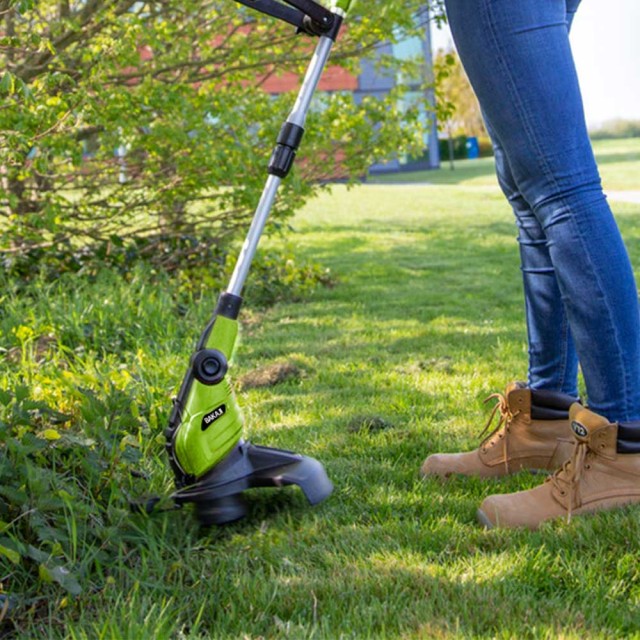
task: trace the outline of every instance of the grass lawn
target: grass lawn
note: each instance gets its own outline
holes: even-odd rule
[[[19,560],[9,552],[16,523],[0,522],[0,582],[4,591],[19,594],[1,629],[10,638],[327,638],[581,638],[640,637],[640,508],[547,524],[538,532],[485,531],[475,521],[475,510],[485,495],[536,486],[542,479],[526,473],[502,480],[420,480],[417,469],[428,452],[473,448],[488,414],[483,398],[526,374],[526,347],[515,231],[509,209],[497,191],[468,187],[487,183],[477,173],[457,182],[442,170],[440,185],[333,187],[297,215],[289,240],[297,255],[330,268],[335,286],[317,289],[301,302],[278,304],[266,310],[248,307],[232,374],[237,381],[258,368],[293,362],[301,375],[271,387],[238,392],[252,442],[292,449],[321,459],[335,485],[334,495],[311,509],[296,488],[251,493],[252,516],[236,525],[201,531],[191,513],[171,511],[147,517],[128,515],[120,490],[167,492],[172,482],[163,452],[162,431],[191,349],[214,303],[215,291],[200,297],[142,269],[127,284],[108,272],[91,281],[72,276],[18,290],[15,283],[5,282],[0,318],[4,360],[0,361],[0,388],[14,391],[2,415],[17,411],[19,392],[72,417],[65,425],[48,424],[46,411],[32,427],[50,450],[72,441],[88,456],[96,446],[89,443],[116,433],[111,461],[102,471],[98,492],[104,506],[91,512],[68,503],[66,537],[52,545],[31,541],[77,577],[78,589],[38,568],[52,565],[35,553]],[[608,176],[615,189],[640,189],[638,146],[598,144],[606,172],[619,165],[619,178]],[[634,264],[640,267],[640,205],[614,203]],[[82,469],[68,451],[56,464]],[[126,477],[132,466],[148,475],[148,480]],[[24,517],[34,517],[27,502]]]
[[[421,171],[396,174],[372,176],[369,181],[377,184],[410,183],[453,184],[474,187],[498,187],[492,158],[483,158],[476,160],[455,161],[453,170],[449,169],[449,162],[444,158],[439,171]],[[594,141],[593,146],[599,165],[604,187],[607,191],[628,190],[637,190],[640,186],[640,141],[636,139],[611,140]]]

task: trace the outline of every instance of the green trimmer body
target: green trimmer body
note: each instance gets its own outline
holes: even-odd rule
[[[339,0],[329,9],[312,0],[285,0],[286,5],[274,0],[235,0],[241,3],[294,25],[300,32],[320,37],[294,106],[281,130],[268,167],[268,178],[227,290],[220,297],[211,319],[198,341],[174,404],[165,434],[167,451],[176,480],[176,491],[171,495],[177,505],[193,503],[200,521],[205,525],[222,524],[243,518],[247,510],[241,495],[244,490],[254,487],[298,485],[312,505],[320,502],[331,494],[333,486],[323,467],[317,460],[285,450],[257,446],[242,440],[243,420],[227,376],[228,365],[233,353],[238,331],[238,317],[242,303],[241,292],[281,181],[288,175],[303,136],[305,119],[319,80],[350,4],[350,0]]]

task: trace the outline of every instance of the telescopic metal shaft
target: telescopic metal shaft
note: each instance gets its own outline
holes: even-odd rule
[[[275,175],[269,175],[249,230],[234,269],[227,292],[236,296],[240,296],[267,220],[273,206],[277,191],[281,182],[281,178]],[[333,39],[322,35],[319,40],[293,108],[286,122],[303,128],[310,105],[333,45]]]

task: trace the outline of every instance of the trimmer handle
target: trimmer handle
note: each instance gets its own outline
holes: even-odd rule
[[[332,0],[329,7],[314,0],[269,0],[236,0],[236,2],[297,27],[298,32],[302,32],[315,36],[326,35],[334,40],[340,27],[340,23],[346,16],[349,9],[353,7],[355,0]]]

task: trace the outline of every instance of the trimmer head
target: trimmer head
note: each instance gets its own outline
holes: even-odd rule
[[[178,507],[193,502],[200,522],[205,526],[218,525],[238,520],[246,515],[247,510],[241,495],[247,489],[257,487],[280,487],[293,484],[300,487],[311,504],[316,504],[332,494],[333,486],[322,466],[317,460],[288,451],[253,445],[241,439],[243,419],[227,375],[229,360],[232,354],[237,333],[237,318],[242,298],[226,292],[221,295],[212,318],[200,339],[174,404],[165,433],[167,440],[166,447],[175,476],[177,489],[170,497]],[[146,510],[154,509],[155,501],[147,504]]]
[[[257,487],[280,487],[290,485],[299,485],[311,505],[322,501],[332,493],[333,486],[321,464],[315,459],[284,450],[253,445],[248,442],[240,441],[227,457],[193,485],[180,489],[170,496],[178,506],[189,503],[195,504],[198,519],[203,526],[220,525],[239,520],[247,514],[247,508],[241,494],[246,489]]]

